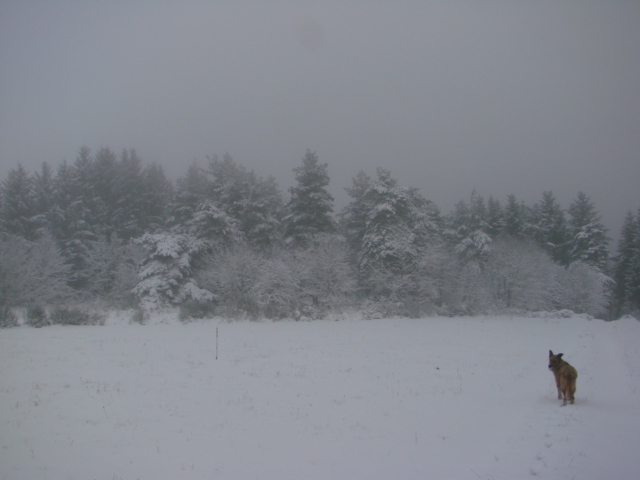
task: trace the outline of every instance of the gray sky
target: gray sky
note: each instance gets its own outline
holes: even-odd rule
[[[263,176],[274,175],[283,191],[293,184],[292,168],[300,164],[307,148],[315,150],[328,167],[338,211],[348,200],[343,190],[361,168],[373,176],[377,166],[389,169],[402,186],[416,186],[446,214],[459,199],[468,199],[473,187],[487,199],[491,194],[503,202],[511,192],[531,205],[540,199],[544,190],[553,190],[565,209],[581,189],[590,196],[616,238],[626,211],[640,208],[640,2],[540,1],[470,2],[295,1],[285,2],[213,1],[111,1],[107,2],[0,0],[0,178],[20,162],[32,172],[45,160],[56,168],[62,160],[74,161],[79,147],[135,148],[145,163],[160,162],[171,179],[183,175],[194,158],[205,165],[207,155],[229,152],[237,162]]]

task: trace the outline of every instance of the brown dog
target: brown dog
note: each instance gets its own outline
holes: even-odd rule
[[[549,364],[548,368],[553,372],[555,379],[558,392],[558,399],[563,399],[562,407],[566,405],[568,399],[571,404],[574,404],[574,395],[576,388],[576,382],[578,374],[575,368],[561,358],[563,356],[562,352],[556,355],[549,349]]]

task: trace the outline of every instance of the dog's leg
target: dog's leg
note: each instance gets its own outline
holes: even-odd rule
[[[569,402],[570,404],[574,404],[574,397],[575,389],[570,387],[569,390]]]

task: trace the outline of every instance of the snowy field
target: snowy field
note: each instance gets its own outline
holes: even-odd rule
[[[518,318],[498,317],[361,320],[253,322],[200,321],[184,325],[158,318],[143,326],[112,318],[103,327],[20,327],[0,331],[0,479],[156,480],[161,479],[459,479],[640,479],[640,322],[630,318],[610,323],[582,318]],[[576,404],[561,407],[547,362],[549,349],[560,352],[579,370]]]

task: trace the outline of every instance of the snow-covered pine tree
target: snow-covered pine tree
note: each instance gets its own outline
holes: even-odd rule
[[[503,230],[505,226],[505,212],[499,201],[490,196],[487,203],[487,219],[488,229],[487,234],[492,238],[496,238]]]
[[[502,231],[504,235],[521,239],[526,238],[528,228],[527,215],[527,208],[523,201],[518,201],[514,194],[510,194],[507,198],[507,203],[504,209],[504,227]]]
[[[286,214],[283,219],[285,243],[295,247],[306,247],[315,235],[323,233],[333,233],[337,229],[332,215],[333,211],[333,198],[326,189],[330,179],[327,170],[328,165],[319,163],[315,152],[307,150],[301,166],[293,168],[297,184],[289,189],[291,197],[286,206]]]
[[[221,162],[217,156],[209,158],[209,166],[206,173],[211,176],[210,192],[209,196],[219,208],[236,220],[247,242],[251,245],[262,248],[272,247],[276,244],[279,234],[280,223],[279,219],[282,208],[282,198],[275,180],[271,177],[264,179],[256,175],[253,171],[249,172],[243,166],[236,164],[229,154],[225,154]]]
[[[135,243],[143,247],[147,252],[147,257],[141,262],[139,274],[140,281],[132,291],[138,297],[143,308],[151,310],[180,304],[186,300],[192,300],[200,302],[212,301],[214,297],[212,293],[199,287],[193,279],[193,267],[194,259],[204,254],[208,247],[207,242],[189,235],[176,233],[147,234],[135,240]]]
[[[34,219],[36,212],[34,201],[33,183],[32,179],[22,165],[18,165],[17,168],[10,170],[6,180],[2,183],[0,193],[0,229],[7,233],[20,236],[29,240],[35,240],[37,236],[38,224]]]
[[[98,202],[99,197],[96,193],[96,174],[94,166],[94,160],[88,147],[84,146],[80,148],[74,163],[69,170],[69,177],[64,191],[58,192],[66,196],[74,208],[83,210],[86,214],[84,220],[87,226],[93,227],[97,218],[96,214],[101,208]]]
[[[198,272],[206,265],[209,256],[220,252],[226,247],[230,247],[242,240],[242,236],[237,227],[237,222],[209,201],[204,201],[197,208],[189,220],[175,227],[171,232],[156,234],[146,234],[134,241],[146,249],[147,255],[141,264],[141,269],[139,275],[141,280],[134,289],[134,294],[140,298],[142,305],[146,308],[160,308],[172,305],[178,305],[187,300],[199,302],[208,302],[214,299],[214,293],[199,287],[196,277]]]
[[[66,211],[72,202],[72,198],[67,189],[72,184],[71,173],[71,167],[64,161],[58,168],[56,177],[53,182],[53,192],[54,198],[52,207],[49,216],[49,227],[53,235],[59,242],[62,246],[63,238],[66,238],[69,225],[66,216]]]
[[[627,289],[627,297],[634,314],[638,317],[640,317],[640,209],[639,207],[636,217],[636,224],[637,228],[635,236],[634,247],[631,253],[631,267],[626,277]]]
[[[570,217],[569,221],[570,233],[570,237],[568,253],[570,263],[581,261],[597,268],[602,272],[604,272],[608,256],[608,243],[610,239],[607,235],[607,231],[600,221],[600,217],[591,199],[584,192],[579,192],[577,197],[571,205],[568,210]]]
[[[490,227],[487,221],[487,211],[482,197],[478,195],[474,189],[471,195],[470,203],[468,204],[464,201],[458,202],[453,213],[449,216],[446,237],[450,245],[459,256],[463,262],[471,261],[483,263],[490,255],[492,239],[487,232]]]
[[[65,262],[53,238],[47,234],[43,234],[37,240],[30,242],[22,237],[2,233],[0,237],[0,307],[26,307],[32,305],[45,305],[58,301],[68,300],[71,296],[72,292],[68,285],[70,270],[69,266]]]
[[[90,187],[93,198],[90,207],[92,211],[92,222],[94,233],[102,233],[108,236],[112,234],[114,230],[114,213],[116,209],[117,195],[116,187],[118,179],[117,176],[117,155],[108,148],[102,147],[97,152],[91,166],[91,174]]]
[[[444,301],[448,310],[454,313],[470,314],[479,312],[485,309],[487,302],[486,296],[487,288],[482,277],[483,269],[491,254],[493,240],[488,233],[490,226],[487,221],[487,211],[484,202],[474,189],[468,205],[465,201],[458,202],[453,213],[448,216],[447,223],[448,227],[445,231],[445,239],[452,255],[452,265],[446,273],[445,285],[443,289]]]
[[[489,226],[487,222],[488,215],[488,211],[483,197],[477,193],[474,188],[471,195],[470,204],[470,208],[471,214],[474,220],[478,222],[478,224],[482,224],[482,227],[485,231],[488,230]]]
[[[564,212],[552,191],[545,191],[540,202],[534,207],[534,237],[539,244],[549,253],[554,261],[559,264],[565,266],[569,264],[568,249],[569,231]]]
[[[145,187],[142,172],[141,160],[133,149],[128,151],[124,148],[114,168],[113,200],[110,206],[112,211],[111,215],[113,228],[116,236],[123,241],[126,242],[132,238],[142,235],[146,230],[145,195]]]
[[[415,191],[398,187],[397,182],[388,170],[377,168],[377,180],[373,181],[364,195],[363,201],[367,208],[365,226],[359,251],[358,264],[361,270],[378,265],[390,271],[399,270],[404,265],[413,263],[413,259],[417,258],[418,250],[417,234],[411,227],[416,221],[417,212],[414,203]]]
[[[616,312],[616,316],[627,314],[639,315],[640,311],[640,208],[636,217],[630,210],[627,214],[622,227],[616,255],[614,258],[613,277],[615,284],[613,293]]]
[[[366,196],[367,193],[372,184],[372,178],[363,171],[360,171],[356,176],[352,178],[352,186],[345,188],[346,192],[353,200],[348,204],[344,208],[340,214],[340,222],[341,228],[345,235],[352,262],[356,264],[362,244],[363,238],[366,231],[368,213],[371,207]]]
[[[201,167],[194,161],[188,168],[186,175],[178,179],[176,183],[176,191],[171,209],[172,217],[170,221],[172,226],[179,225],[190,219],[199,205],[200,205],[209,198],[210,182]]]
[[[51,211],[55,204],[55,188],[53,172],[51,168],[47,162],[43,162],[40,171],[35,173],[32,180],[33,190],[33,204],[35,212],[34,220],[40,228],[45,228],[49,226]]]
[[[353,200],[343,211],[341,216],[349,250],[358,268],[361,285],[373,301],[388,314],[416,314],[418,309],[416,305],[431,295],[423,291],[423,287],[431,288],[428,282],[421,281],[420,276],[426,272],[421,267],[423,254],[441,234],[441,223],[437,206],[422,197],[415,188],[404,188],[399,186],[388,170],[378,168],[376,181],[361,172],[353,181],[353,187],[347,190]]]
[[[141,247],[131,242],[123,242],[113,235],[109,240],[103,234],[97,241],[91,242],[87,255],[87,270],[85,274],[87,281],[85,290],[91,297],[107,301],[118,307],[130,307],[133,303],[134,298],[132,294],[132,290],[138,282],[137,267],[144,257],[145,252]]]
[[[142,211],[144,214],[144,231],[153,233],[162,229],[167,225],[170,206],[174,195],[174,190],[172,182],[167,179],[161,166],[155,163],[152,163],[144,167],[142,174],[143,187],[142,200]]]
[[[95,216],[96,197],[93,181],[95,177],[93,170],[93,162],[90,151],[87,147],[82,147],[73,165],[69,166],[64,162],[59,166],[54,183],[55,205],[51,211],[49,225],[61,249],[63,257],[71,267],[71,284],[73,288],[81,290],[87,286],[88,259],[90,243],[98,239],[95,230],[96,214]]]
[[[198,206],[191,219],[175,229],[176,231],[186,234],[197,239],[203,243],[203,252],[210,253],[232,245],[243,240],[243,236],[238,227],[238,222],[219,208],[211,200],[206,200]]]
[[[276,180],[272,177],[265,179],[258,177],[251,172],[249,184],[250,188],[247,200],[242,210],[242,215],[239,215],[240,227],[246,239],[250,244],[263,249],[272,247],[281,242],[281,219],[283,211],[283,199]]]

